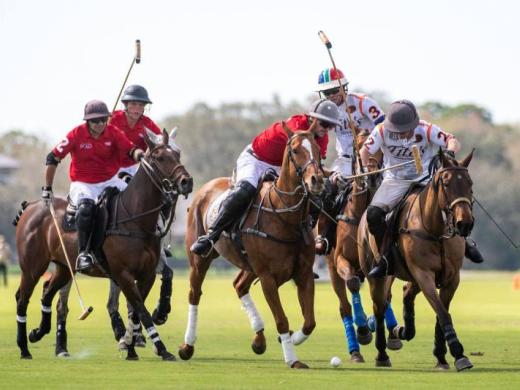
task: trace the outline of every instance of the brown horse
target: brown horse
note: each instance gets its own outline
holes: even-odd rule
[[[230,178],[217,178],[205,184],[196,194],[188,215],[186,237],[185,241],[190,263],[190,282],[188,323],[184,343],[179,350],[179,356],[183,359],[190,359],[194,352],[198,306],[202,292],[201,287],[207,271],[213,259],[220,255],[242,270],[235,279],[234,285],[256,333],[252,347],[256,353],[264,353],[266,346],[262,321],[248,292],[253,279],[259,278],[263,292],[273,314],[282,345],[285,361],[291,368],[308,368],[296,356],[293,345],[303,342],[315,328],[314,305],[314,282],[312,268],[314,257],[314,240],[308,216],[309,210],[309,197],[320,194],[324,187],[318,147],[311,131],[298,131],[293,133],[283,124],[289,139],[287,143],[279,177],[274,183],[264,182],[240,227],[241,241],[246,254],[227,236],[222,235],[212,251],[204,257],[189,252],[190,245],[206,230],[205,216],[209,207],[222,193],[230,188]],[[290,335],[288,321],[281,304],[278,288],[291,278],[296,283],[299,301],[304,318],[302,329]]]
[[[365,362],[360,350],[360,345],[368,345],[372,339],[372,334],[368,326],[367,317],[363,308],[359,291],[363,277],[358,258],[358,250],[357,231],[361,217],[368,206],[379,184],[380,175],[374,174],[363,178],[356,178],[350,184],[351,190],[340,214],[337,218],[336,239],[333,252],[326,256],[332,287],[339,300],[339,310],[347,340],[347,346],[353,362]],[[390,304],[385,313],[385,318],[389,332],[389,349],[397,350],[402,347],[401,341],[391,333],[397,323]],[[372,172],[379,168],[382,160],[382,154],[380,150],[376,156],[370,157],[368,171]],[[356,138],[359,151],[370,132],[360,132]],[[352,296],[352,307],[347,296],[347,287]],[[392,284],[394,278],[389,278],[388,283]],[[354,323],[357,328],[357,338],[354,328]]]
[[[397,238],[394,243],[397,249],[394,258],[395,276],[409,282],[404,289],[404,327],[399,326],[394,329],[394,335],[406,340],[411,340],[415,334],[414,311],[414,301],[417,294],[422,291],[436,314],[434,355],[437,359],[437,367],[441,369],[449,369],[445,356],[447,351],[446,342],[455,361],[455,366],[458,371],[471,368],[472,364],[464,354],[463,347],[456,335],[449,311],[449,306],[458,286],[465,249],[464,237],[470,235],[474,222],[472,211],[472,182],[467,168],[471,160],[473,151],[460,162],[450,159],[440,150],[441,167],[433,176],[431,182],[420,191],[415,191],[406,199],[398,220]],[[375,279],[369,278],[376,322],[376,345],[378,352],[376,359],[376,366],[391,366],[390,360],[386,352],[386,344],[383,321],[388,293],[387,278]],[[372,268],[373,258],[365,214],[361,221],[358,233],[359,251],[360,262],[365,274]]]
[[[155,269],[159,257],[160,243],[160,235],[156,231],[159,212],[164,205],[179,194],[186,195],[192,191],[193,181],[180,161],[180,150],[172,141],[170,144],[168,134],[164,130],[161,138],[150,134],[145,137],[148,149],[138,171],[126,190],[115,196],[112,202],[112,211],[106,238],[103,245],[103,251],[107,258],[107,271],[103,270],[98,264],[88,275],[104,277],[108,272],[121,288],[127,299],[133,306],[154,344],[157,353],[164,360],[175,360],[175,356],[167,351],[155,328],[150,315],[143,304],[155,280]],[[42,319],[39,327],[30,332],[29,339],[32,342],[38,341],[51,330],[51,308],[53,297],[60,288],[67,284],[71,277],[53,220],[49,210],[41,200],[28,205],[19,219],[16,230],[16,240],[21,270],[21,279],[20,286],[16,294],[17,306],[17,343],[21,351],[21,358],[32,359],[27,345],[26,316],[28,303],[36,284],[51,262],[56,265],[56,269],[49,283],[45,286],[42,298]],[[69,258],[75,258],[77,254],[77,232],[64,232],[63,237]],[[63,218],[67,202],[60,198],[54,198],[53,203],[59,222]],[[128,349],[127,359],[134,360],[138,358],[132,342]],[[76,264],[69,264],[74,270]]]

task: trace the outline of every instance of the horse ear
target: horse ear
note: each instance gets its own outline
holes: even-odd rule
[[[147,128],[145,126],[145,131],[144,136],[143,138],[145,142],[150,150],[154,148],[156,144],[155,139],[156,139],[156,135],[151,131]]]
[[[462,166],[467,168],[469,165],[472,159],[475,148],[472,149],[472,150],[460,163]]]
[[[169,135],[170,139],[170,140],[174,140],[176,138],[178,130],[178,128],[176,125],[171,131]]]
[[[446,156],[441,148],[439,148],[439,150],[438,154],[440,158],[441,162],[441,164],[443,167],[452,166],[453,164],[447,156]]]
[[[163,127],[162,136],[162,140],[164,145],[168,145],[169,135],[167,131]]]
[[[290,138],[292,137],[294,133],[293,133],[287,125],[285,121],[282,121],[282,126],[285,132],[288,136]]]

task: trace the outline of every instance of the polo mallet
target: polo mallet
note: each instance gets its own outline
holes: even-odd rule
[[[135,48],[136,50],[135,55],[132,60],[131,64],[125,78],[121,88],[115,102],[112,112],[116,111],[117,105],[118,103],[125,86],[130,74],[135,62],[136,63],[139,64],[141,59],[141,46],[140,41],[138,38],[135,42]]]
[[[86,319],[93,310],[93,306],[86,308],[83,302],[79,289],[71,264],[69,256],[65,246],[61,231],[57,220],[53,204],[51,199],[50,210],[53,221],[65,256],[68,268],[72,277],[79,299],[79,302],[82,310],[82,314],[78,318],[78,320],[82,320]]]
[[[417,145],[412,145],[413,160],[408,161],[384,168],[369,172],[359,174],[350,176],[342,176],[341,179],[344,180],[348,180],[372,175],[380,173],[389,170],[412,164],[415,164],[416,172],[417,170],[418,175],[422,175],[423,171],[422,161],[420,155]]]
[[[349,127],[354,137],[353,148],[356,160],[358,161],[358,166],[361,167],[361,161],[359,153],[356,142],[357,135],[357,131],[353,123],[349,109],[348,104],[347,98],[347,94],[341,82],[341,78],[338,78],[338,85],[346,106],[346,110],[348,117],[348,121]],[[331,52],[332,45],[330,41],[323,31],[321,29],[318,33],[319,36],[326,48],[332,64],[334,71],[338,74],[337,68]]]

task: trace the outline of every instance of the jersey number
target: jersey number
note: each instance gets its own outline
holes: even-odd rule
[[[369,111],[370,115],[371,115],[372,119],[375,119],[380,116],[380,112],[375,106],[371,106],[368,111]]]
[[[60,153],[64,153],[63,152],[64,147],[68,145],[69,144],[69,140],[66,138],[65,137],[56,147],[56,148]]]

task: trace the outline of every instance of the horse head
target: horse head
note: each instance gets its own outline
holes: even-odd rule
[[[457,233],[464,237],[468,236],[471,232],[474,224],[474,218],[472,209],[473,201],[472,181],[467,168],[473,156],[474,149],[462,160],[458,161],[449,157],[440,149],[439,154],[441,163],[441,167],[435,175],[433,183],[439,195],[439,205],[445,214],[449,226],[454,227],[454,233]]]
[[[324,184],[323,173],[321,169],[321,159],[319,147],[314,138],[313,128],[317,125],[315,120],[309,130],[292,132],[287,126],[285,122],[281,123],[289,139],[287,143],[286,150],[289,160],[289,164],[290,176],[299,180],[312,195],[319,196],[324,190]]]
[[[147,129],[145,133],[144,139],[148,149],[142,161],[150,174],[152,179],[160,188],[163,193],[176,193],[186,196],[193,191],[193,180],[191,176],[180,162],[181,154],[181,149],[174,141],[178,128],[174,128],[170,135],[163,129],[162,135],[157,135]]]

